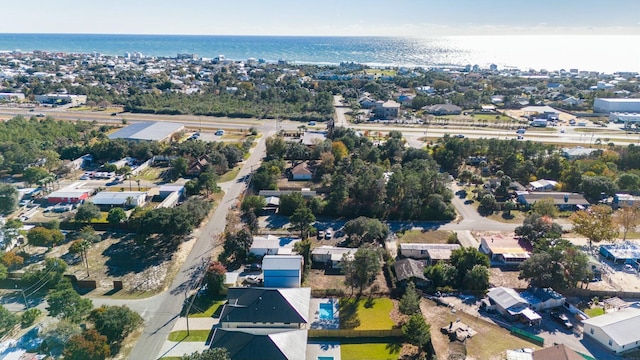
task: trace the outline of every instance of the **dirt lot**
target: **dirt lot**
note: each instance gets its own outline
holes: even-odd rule
[[[459,320],[479,333],[466,341],[467,360],[499,360],[504,359],[505,352],[509,349],[524,348],[537,348],[536,346],[526,341],[511,335],[507,330],[488,322],[460,311],[453,312],[450,308],[436,305],[435,303],[424,298],[421,304],[421,309],[427,322],[431,325],[432,340],[438,359],[445,360],[449,354],[450,350],[450,343],[448,337],[440,333],[440,328],[449,325],[449,323]]]
[[[489,269],[490,273],[490,284],[496,287],[502,286],[512,288],[527,288],[529,283],[525,280],[518,279],[519,274],[518,270],[509,271],[498,268],[493,267]]]
[[[325,274],[325,270],[315,269],[311,269],[306,278],[303,285],[311,287],[312,290],[340,289],[347,295],[351,293],[351,289],[344,283],[345,279],[344,275],[333,275]],[[377,287],[379,293],[389,293],[389,289],[388,287],[382,271],[380,271],[372,287]]]
[[[451,231],[439,230],[428,231],[416,230],[405,231],[405,233],[397,239],[397,243],[417,243],[440,244],[447,244],[448,237],[453,233]]]
[[[173,278],[177,270],[188,254],[195,241],[194,239],[178,244],[167,244],[160,248],[154,245],[154,251],[150,252],[147,246],[136,244],[133,235],[114,236],[109,234],[102,234],[103,240],[92,245],[88,252],[89,276],[87,276],[87,270],[78,257],[68,253],[69,243],[59,246],[48,253],[47,257],[61,257],[70,264],[67,273],[75,275],[80,280],[96,280],[98,287],[90,293],[97,295],[102,295],[112,290],[114,280],[123,281],[124,289],[118,296],[141,296],[153,294],[163,290]]]

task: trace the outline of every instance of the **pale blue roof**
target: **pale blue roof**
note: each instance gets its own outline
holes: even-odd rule
[[[120,138],[130,140],[136,140],[159,141],[166,139],[176,132],[183,129],[184,125],[179,123],[165,122],[144,122],[132,124],[109,135],[108,136],[109,139],[118,139]]]

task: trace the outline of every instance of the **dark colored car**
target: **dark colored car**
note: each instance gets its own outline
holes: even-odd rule
[[[262,271],[262,269],[261,264],[255,263],[251,264],[246,268],[247,271],[252,272],[258,272]]]
[[[572,329],[573,325],[570,321],[568,317],[564,314],[554,312],[550,314],[553,318],[555,320],[559,323],[563,325],[566,329]]]

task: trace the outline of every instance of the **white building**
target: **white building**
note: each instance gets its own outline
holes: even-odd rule
[[[449,261],[452,251],[460,248],[460,244],[435,244],[413,243],[401,243],[399,246],[401,255],[413,259],[424,259],[430,264],[440,261]]]
[[[96,205],[102,208],[123,207],[139,207],[145,205],[147,193],[145,192],[134,191],[112,192],[104,191],[95,195],[92,202]]]
[[[314,248],[311,255],[313,263],[320,264],[325,264],[329,268],[340,268],[342,259],[345,254],[351,259],[357,249],[352,248],[336,247],[324,245],[319,247]]]
[[[611,98],[595,98],[593,108],[594,113],[600,113],[623,112],[640,112],[640,99],[633,99]]]
[[[609,313],[583,321],[584,327],[583,334],[592,338],[599,342],[607,348],[617,353],[640,347],[640,332],[638,331],[638,324],[640,324],[640,304],[637,303],[629,307],[615,312]]]
[[[636,113],[616,112],[612,112],[609,116],[609,120],[612,122],[619,123],[632,124],[639,123],[640,121],[640,113]]]
[[[266,255],[289,254],[291,253],[291,249],[295,241],[289,241],[286,249],[282,243],[286,242],[287,238],[282,239],[279,237],[272,235],[265,236],[254,236],[252,244],[249,251],[252,254],[256,256],[261,257]]]
[[[532,191],[553,191],[555,187],[559,184],[555,181],[551,180],[542,179],[540,180],[534,181],[529,183],[529,185]]]

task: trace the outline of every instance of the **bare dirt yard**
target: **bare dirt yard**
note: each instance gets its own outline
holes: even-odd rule
[[[122,281],[124,288],[113,296],[132,297],[148,296],[163,290],[170,282],[193,246],[195,239],[190,238],[183,242],[178,239],[144,245],[136,242],[135,237],[131,234],[123,234],[106,233],[102,234],[103,240],[93,244],[88,251],[88,270],[79,257],[68,252],[71,242],[55,248],[48,253],[46,257],[60,257],[70,264],[66,274],[74,274],[79,280],[95,280],[98,287],[89,293],[97,296],[109,294],[113,291],[113,281]]]
[[[433,230],[429,231],[417,230],[409,230],[397,239],[397,243],[417,243],[440,244],[447,244],[449,237],[454,232],[445,230]]]
[[[427,323],[431,325],[431,334],[432,342],[438,358],[442,360],[447,359],[450,352],[459,350],[460,345],[454,343],[450,343],[448,336],[440,333],[440,328],[447,326],[452,322],[459,320],[477,332],[477,334],[470,339],[466,339],[466,360],[500,360],[505,358],[506,350],[520,348],[537,348],[536,346],[526,341],[511,335],[507,330],[487,321],[460,311],[453,312],[451,308],[437,305],[432,301],[423,298],[421,305],[421,309]]]
[[[325,273],[325,270],[321,269],[311,269],[308,273],[304,281],[304,286],[309,286],[312,290],[341,290],[347,295],[351,294],[351,288],[345,285],[345,276],[341,274],[333,274]],[[369,289],[378,289],[373,292],[389,294],[390,290],[387,285],[383,272],[380,270],[374,283]],[[356,288],[353,292],[357,292]]]

